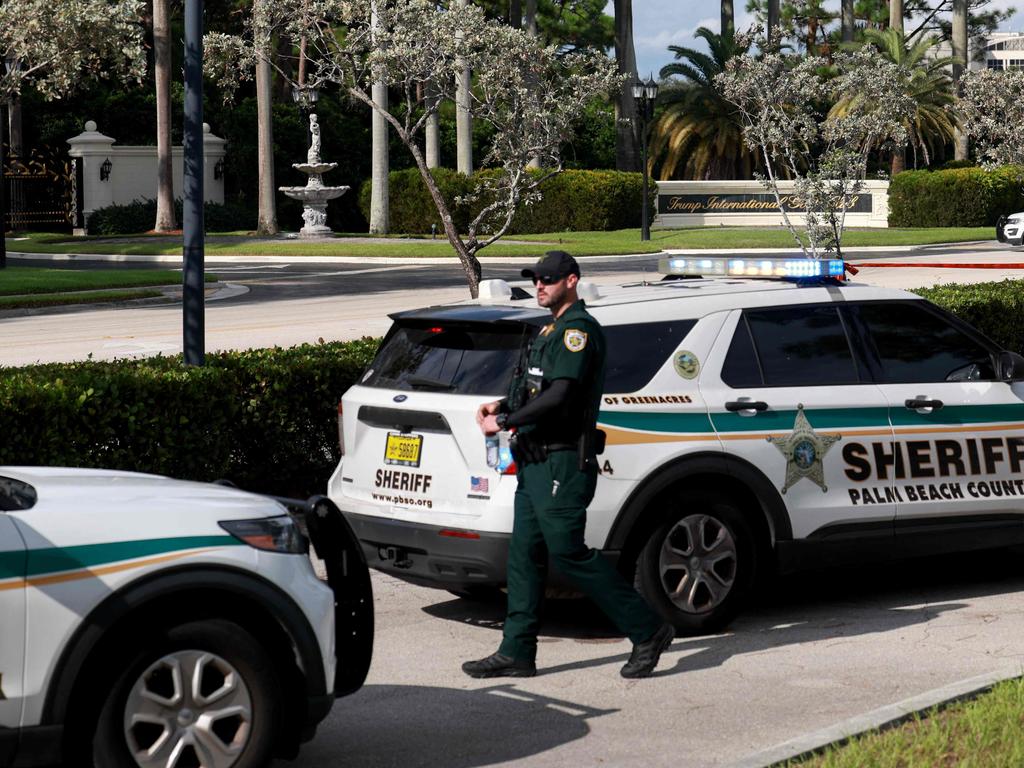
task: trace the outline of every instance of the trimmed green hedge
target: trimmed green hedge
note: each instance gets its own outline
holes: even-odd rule
[[[889,187],[889,225],[895,227],[916,227],[993,226],[999,216],[1024,209],[1024,167],[1006,166],[990,171],[976,167],[960,168],[936,171],[907,171],[894,176]]]
[[[144,233],[153,229],[156,217],[156,200],[148,199],[121,205],[117,204],[97,209],[89,215],[87,223],[88,235],[112,235]],[[256,212],[235,203],[221,204],[206,202],[204,206],[204,227],[206,231],[220,232],[255,229],[257,220]],[[176,218],[180,225],[182,221],[183,211],[181,199],[176,199],[175,204]]]
[[[614,230],[640,226],[642,174],[613,171],[566,170],[544,182],[541,187],[543,198],[539,203],[520,207],[508,234],[540,233],[545,232]],[[389,201],[390,231],[398,233],[423,234],[431,231],[431,224],[437,224],[439,234],[443,230],[435,207],[417,168],[391,172]],[[474,186],[472,178],[448,169],[438,168],[431,171],[461,233],[466,231],[470,221],[483,204],[456,203],[456,199],[469,194]],[[371,184],[367,180],[359,190],[359,205],[364,215],[369,218]],[[653,219],[656,186],[652,180],[649,184],[650,210]],[[476,176],[497,176],[498,170],[477,171]]]
[[[356,342],[309,345],[209,355],[203,368],[185,368],[179,356],[108,362],[93,361],[0,369],[0,465],[32,464],[119,468],[200,480],[229,478],[243,488],[297,496],[322,493],[337,462],[336,404],[370,362],[379,341],[367,338]],[[947,285],[916,291],[971,323],[1002,347],[1024,354],[1024,282],[1007,281],[974,285]]]
[[[326,481],[338,461],[336,411],[338,400],[372,359],[377,339],[208,355],[205,367],[185,368],[179,356],[108,362],[93,361],[1,369],[0,378],[0,464],[33,464],[118,468],[200,480],[227,478],[248,489],[304,496],[325,491]]]
[[[1004,349],[1024,354],[1024,282],[1008,279],[1003,281],[974,284],[950,284],[918,289],[913,292],[950,311],[979,330]]]

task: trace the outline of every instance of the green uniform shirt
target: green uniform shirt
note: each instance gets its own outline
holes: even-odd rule
[[[594,429],[604,385],[606,346],[604,335],[600,325],[587,311],[583,300],[578,300],[552,323],[544,327],[532,343],[526,371],[512,383],[515,391],[510,393],[510,402],[515,405],[524,404],[544,390],[555,380],[568,379],[576,382],[571,400],[563,406],[560,412],[544,419],[543,423],[522,426],[522,432],[534,432],[545,443],[575,443],[585,429]]]

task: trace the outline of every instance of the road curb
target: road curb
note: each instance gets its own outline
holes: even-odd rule
[[[824,729],[792,739],[728,764],[728,768],[769,768],[783,764],[788,761],[806,758],[821,751],[830,746],[838,746],[861,734],[874,730],[896,726],[919,714],[938,706],[943,707],[979,696],[997,684],[1024,675],[1024,669],[1018,664],[1010,671],[993,672],[952,683],[854,717]]]

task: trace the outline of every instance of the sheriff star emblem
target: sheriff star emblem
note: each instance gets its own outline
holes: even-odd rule
[[[770,437],[766,440],[776,446],[787,460],[785,483],[781,489],[783,494],[801,479],[807,478],[820,487],[824,493],[828,491],[824,478],[822,459],[832,445],[843,437],[839,434],[823,435],[816,434],[804,413],[803,405],[799,404],[792,434],[784,437]]]

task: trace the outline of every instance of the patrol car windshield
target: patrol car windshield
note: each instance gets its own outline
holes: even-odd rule
[[[519,361],[520,353],[534,329],[516,325],[453,325],[444,323],[407,325],[399,323],[392,328],[360,383],[365,386],[404,390],[416,390],[478,395],[483,394],[501,396],[507,391],[513,371]]]

